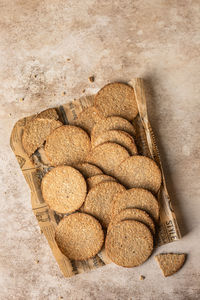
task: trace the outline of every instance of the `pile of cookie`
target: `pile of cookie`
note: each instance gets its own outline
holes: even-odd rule
[[[50,110],[41,113],[29,121],[24,130],[22,138],[22,142],[24,149],[29,156],[33,155],[35,151],[42,147],[49,162],[50,170],[42,179],[41,189],[44,200],[51,209],[63,216],[56,229],[55,239],[62,253],[72,260],[84,260],[94,256],[105,246],[107,256],[115,263],[124,267],[132,267],[140,265],[147,260],[153,250],[156,225],[159,219],[159,206],[156,196],[161,184],[161,173],[159,168],[153,160],[138,153],[137,145],[135,137],[137,133],[132,122],[138,113],[138,109],[133,88],[123,83],[114,83],[104,86],[95,96],[93,106],[84,109],[70,125],[63,125],[60,121],[56,111]]]

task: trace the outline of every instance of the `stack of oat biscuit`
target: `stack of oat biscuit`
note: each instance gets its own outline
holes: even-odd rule
[[[55,239],[62,253],[70,259],[77,260],[83,260],[93,257],[105,246],[107,256],[115,263],[124,267],[135,267],[146,261],[153,251],[157,223],[159,219],[159,205],[156,197],[161,185],[161,173],[159,168],[153,160],[138,153],[136,138],[137,133],[132,121],[139,114],[133,88],[123,83],[113,83],[105,86],[96,94],[93,106],[83,110],[73,124],[65,125],[61,123],[55,110],[48,110],[38,115],[27,124],[22,137],[23,146],[29,157],[39,148],[44,145],[44,151],[51,170],[42,178],[41,187],[43,198],[50,208],[63,216],[56,229]]]

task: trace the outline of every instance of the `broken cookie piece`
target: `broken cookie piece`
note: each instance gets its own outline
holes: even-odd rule
[[[184,263],[186,258],[186,254],[179,254],[169,253],[167,254],[159,254],[155,256],[155,259],[158,263],[165,277],[170,276],[174,274],[182,267]]]

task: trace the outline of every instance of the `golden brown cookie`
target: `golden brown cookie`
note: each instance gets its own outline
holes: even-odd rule
[[[82,163],[75,166],[75,168],[79,170],[86,179],[90,177],[91,177],[102,174],[104,173],[97,167],[96,166],[89,163]]]
[[[24,149],[26,153],[30,156],[40,147],[42,146],[49,134],[53,132],[56,128],[61,127],[63,124],[59,121],[51,119],[48,119],[34,118],[28,122],[24,129],[22,137],[22,144]]]
[[[74,213],[63,218],[58,225],[56,229],[55,238],[58,246],[63,254],[67,256],[69,259],[76,260],[85,260],[94,256],[101,250],[104,240],[104,234],[101,226],[99,222],[93,217],[87,214],[83,213]]]
[[[37,115],[37,118],[50,119],[58,120],[59,118],[58,114],[55,108],[51,108],[47,109],[41,112]]]
[[[133,188],[123,192],[120,194],[116,194],[113,200],[112,207],[112,218],[114,218],[114,216],[118,215],[121,210],[129,208],[137,208],[145,211],[157,222],[159,218],[159,206],[158,202],[151,192],[141,188]]]
[[[115,177],[124,185],[128,188],[138,187],[147,189],[155,193],[159,190],[161,183],[161,173],[159,168],[155,162],[151,159],[147,157],[135,155],[130,157],[117,166],[115,170]]]
[[[75,169],[69,166],[59,166],[54,168],[43,177],[41,185],[42,194],[45,201],[51,209],[56,211],[60,213],[70,213],[80,208],[84,201],[87,193],[87,188],[85,180],[81,173]]]
[[[165,277],[170,276],[177,272],[183,265],[185,261],[186,257],[186,254],[179,254],[169,253],[167,254],[160,254],[155,256],[155,259],[158,263]]]
[[[125,188],[117,182],[108,181],[106,182],[102,182],[97,185],[90,190],[89,191],[87,195],[86,199],[84,203],[83,211],[92,215],[98,219],[104,227],[107,227],[110,221],[111,215],[111,205],[113,198],[116,193],[122,192],[126,189]]]
[[[97,166],[103,170],[103,172],[107,174],[112,176],[114,173],[114,169],[123,161],[130,156],[127,150],[123,147],[115,143],[113,143],[107,142],[96,147],[91,150],[87,157],[87,162],[91,163]]]
[[[86,132],[82,129],[78,127],[69,125],[65,125],[55,130],[47,137],[45,147],[45,152],[47,157],[53,166],[62,165],[62,164],[73,165],[83,162],[90,149],[90,141],[89,137]]]
[[[91,106],[85,109],[79,114],[77,119],[71,122],[71,124],[78,126],[85,130],[88,134],[91,134],[91,132],[95,124],[99,122],[99,121],[103,119],[103,117],[101,113],[93,106]]]
[[[103,119],[96,124],[93,128],[91,133],[91,137],[92,145],[94,145],[96,138],[103,132],[110,130],[121,130],[126,132],[132,136],[134,136],[136,135],[136,131],[134,127],[130,122],[125,119],[120,117],[113,116],[105,119]]]
[[[125,267],[135,267],[140,265],[146,261],[151,254],[153,250],[153,238],[151,233],[147,226],[140,222],[132,220],[126,220],[116,223],[118,224],[113,225],[107,233],[105,244],[106,253],[111,260],[116,264]]]
[[[144,224],[149,228],[152,234],[155,234],[155,225],[151,217],[143,210],[135,208],[128,208],[122,210],[112,218],[110,224],[109,222],[109,226],[108,230],[114,225],[119,222],[121,221],[128,220],[135,220]]]
[[[130,155],[136,155],[137,153],[137,148],[135,144],[135,142],[132,136],[130,136],[127,132],[119,130],[108,130],[104,132],[103,132],[95,139],[93,145],[91,146],[95,147],[103,143],[107,142],[111,142],[116,143],[122,146],[128,151]]]
[[[96,94],[94,102],[94,106],[106,117],[113,116],[120,116],[129,120],[133,120],[136,116],[138,113],[138,109],[137,104],[135,98],[134,89],[128,85],[123,83],[115,82],[117,83],[111,83],[106,85]]]
[[[91,177],[87,179],[87,183],[88,189],[89,190],[98,184],[102,182],[108,181],[112,181],[116,182],[116,179],[113,177],[108,175],[102,174],[98,175],[96,175]]]

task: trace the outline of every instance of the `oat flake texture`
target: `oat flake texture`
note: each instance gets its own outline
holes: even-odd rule
[[[120,116],[127,119],[128,120],[133,120],[136,116],[138,113],[138,109],[137,104],[135,98],[134,89],[128,85],[123,83],[119,83],[117,82],[115,83],[111,83],[106,85],[96,94],[94,102],[95,107],[106,117],[113,116]]]
[[[97,175],[103,174],[103,172],[97,167],[91,164],[87,163],[80,163],[82,164],[75,165],[75,168],[80,171],[85,178],[87,178]]]
[[[91,106],[85,109],[79,114],[77,119],[71,122],[71,124],[78,126],[83,129],[89,134],[91,134],[91,132],[95,124],[99,122],[103,117],[102,115],[95,107]]]
[[[130,220],[126,220],[118,223],[112,226],[110,230],[107,233],[105,244],[106,253],[111,260],[116,264],[125,267],[135,267],[140,265],[146,261],[151,254],[153,250],[153,238],[151,233],[147,226],[138,221]]]
[[[186,254],[179,254],[169,253],[167,254],[160,254],[155,256],[155,259],[158,263],[165,277],[170,276],[177,272],[183,265],[185,261],[186,257]]]
[[[54,168],[43,177],[41,185],[42,194],[45,201],[49,206],[52,209],[60,213],[69,213],[74,211],[80,208],[84,201],[87,193],[87,188],[85,180],[81,173],[75,169],[69,166],[59,166]]]
[[[46,141],[45,147],[45,151],[46,155],[53,166],[65,164],[70,165],[74,165],[84,161],[85,158],[90,149],[90,139],[86,132],[82,129],[78,127],[69,125],[65,125],[53,131],[48,137]]]
[[[159,190],[161,183],[161,173],[159,168],[155,162],[151,159],[147,157],[143,156],[135,155],[125,160],[120,164],[117,167],[114,174],[119,181],[128,188],[133,188],[133,187],[137,188],[142,188],[146,189],[155,193]]]
[[[94,145],[96,138],[102,133],[109,130],[121,130],[126,132],[132,136],[134,136],[136,135],[136,131],[133,125],[127,120],[123,118],[115,116],[113,116],[103,119],[96,124],[93,128],[91,134],[91,139],[92,145]]]
[[[85,200],[83,208],[84,212],[86,212],[96,217],[101,223],[104,227],[107,227],[110,221],[111,217],[111,207],[113,199],[113,198],[116,193],[123,192],[125,189],[122,185],[116,182],[108,181],[106,182],[102,182],[97,185],[90,190],[89,191]]]
[[[123,147],[115,143],[112,143],[108,142],[103,144],[102,144],[92,149],[92,151],[88,154],[87,159],[88,162],[93,164],[97,166],[102,169],[105,174],[113,176],[115,168],[123,161],[130,156],[127,150]]]
[[[40,147],[42,146],[49,134],[50,134],[57,128],[62,126],[63,124],[59,121],[52,119],[45,118],[43,119],[38,117],[29,121],[24,130],[22,137],[22,144],[24,149],[26,153],[30,156]]]
[[[100,133],[100,134],[96,139],[94,142],[93,147],[95,147],[103,143],[107,142],[111,142],[116,143],[122,146],[128,151],[130,155],[136,155],[137,153],[137,148],[134,140],[132,136],[130,136],[127,132],[119,130],[107,130],[107,131]]]
[[[155,225],[152,219],[148,214],[148,213],[143,210],[135,208],[128,208],[121,210],[119,213],[112,218],[110,224],[109,223],[109,228],[108,230],[114,225],[119,222],[125,220],[131,220],[129,219],[135,220],[141,222],[147,226],[150,230],[152,234],[155,234]]]
[[[70,259],[77,260],[85,260],[94,256],[101,250],[104,240],[104,234],[101,226],[99,222],[93,217],[87,214],[83,213],[75,213],[70,215],[63,218],[58,225],[56,229],[55,239],[62,253]]]
[[[112,181],[116,182],[116,179],[113,177],[108,175],[102,174],[98,175],[96,175],[91,177],[87,179],[87,183],[88,189],[90,189],[97,185],[98,184],[102,182],[108,181]]]
[[[112,207],[112,217],[116,216],[122,210],[128,208],[137,208],[146,211],[153,219],[153,220],[157,222],[159,218],[159,205],[157,200],[153,195],[152,193],[144,189],[138,188],[131,188],[133,189],[126,190],[121,193],[116,194],[113,200]]]

